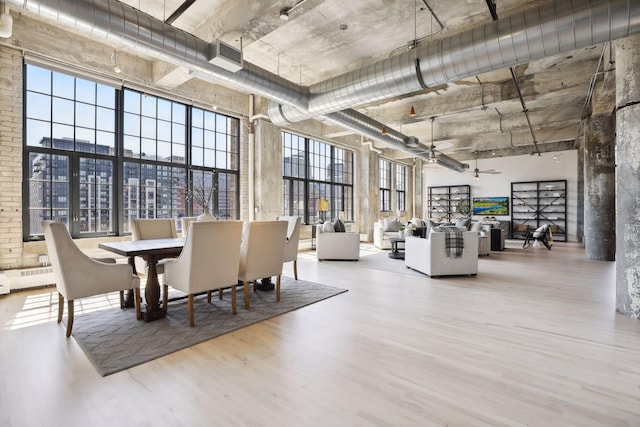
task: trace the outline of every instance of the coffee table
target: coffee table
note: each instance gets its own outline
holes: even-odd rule
[[[405,260],[405,254],[404,250],[405,238],[390,238],[389,240],[391,244],[391,252],[387,255],[393,259],[400,259]],[[398,246],[401,242],[402,246],[400,249]]]

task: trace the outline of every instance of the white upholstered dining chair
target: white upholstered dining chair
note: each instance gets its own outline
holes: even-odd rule
[[[182,217],[181,220],[181,229],[182,237],[186,238],[189,230],[189,224],[194,221],[197,221],[197,217]]]
[[[258,221],[248,223],[243,238],[240,251],[240,261],[238,275],[238,280],[243,282],[245,308],[250,309],[249,294],[249,288],[252,282],[255,290],[255,283],[257,279],[276,276],[276,299],[280,302],[280,286],[287,232],[287,223],[283,221]]]
[[[297,216],[282,216],[277,219],[283,221],[287,221],[287,237],[285,247],[284,262],[293,262],[293,271],[295,280],[298,280],[297,267],[297,259],[299,242],[301,218]]]
[[[242,236],[242,221],[206,221],[202,222],[191,222],[183,250],[178,258],[164,261],[165,282],[164,287],[164,307],[168,309],[168,285],[188,294],[188,309],[189,325],[194,327],[194,294],[208,291],[208,302],[211,301],[211,291],[225,287],[231,287],[232,311],[236,315],[236,287],[238,279],[238,272],[240,252],[240,244]]]
[[[162,219],[132,219],[131,224],[132,240],[143,240],[169,238],[178,238],[174,220],[169,218],[167,219]],[[147,265],[143,258],[139,257],[135,257],[135,265],[137,274],[141,277],[146,276]],[[158,264],[157,269],[157,274],[159,275],[164,273],[163,266],[162,264]]]
[[[134,289],[136,319],[140,319],[140,282],[138,277],[134,276],[132,267],[127,264],[106,263],[95,260],[83,253],[73,241],[65,225],[59,222],[44,221],[43,229],[49,257],[52,263],[58,296],[58,324],[62,321],[64,309],[64,299],[68,302],[68,316],[66,332],[67,338],[71,335],[74,317],[74,300],[81,298],[120,291],[120,306],[124,308],[124,290]]]

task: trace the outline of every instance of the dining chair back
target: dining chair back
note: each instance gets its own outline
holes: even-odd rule
[[[143,240],[169,238],[178,238],[174,220],[169,218],[162,218],[160,219],[132,219],[131,224],[132,240]],[[143,258],[139,257],[135,257],[135,266],[137,274],[141,277],[146,277],[147,265]],[[164,273],[162,264],[157,265],[157,274],[159,275]]]
[[[280,281],[286,241],[287,229],[287,223],[283,221],[257,221],[248,223],[242,242],[240,252],[240,262],[238,274],[238,279],[244,283],[244,301],[246,310],[250,308],[249,295],[249,287],[252,282],[255,290],[255,280],[263,278],[276,276],[276,289],[277,301],[280,301]]]
[[[139,278],[133,275],[132,267],[127,264],[107,263],[95,260],[83,253],[73,241],[65,225],[59,222],[46,221],[42,224],[48,252],[52,265],[58,293],[58,324],[62,319],[64,308],[64,298],[68,303],[67,337],[71,335],[74,316],[74,300],[81,298],[120,291],[120,300],[121,308],[125,307],[123,290],[134,289],[135,297],[136,318],[140,319],[140,307]]]
[[[297,259],[299,242],[301,218],[297,216],[282,216],[277,219],[283,221],[287,221],[287,235],[285,247],[284,260],[283,262],[293,262],[293,271],[295,280],[298,280],[297,267]]]
[[[231,287],[232,293],[232,312],[236,314],[236,290],[242,233],[242,221],[204,221],[204,222],[190,222],[188,232],[183,250],[177,259],[168,260],[164,262],[165,281],[164,288],[164,307],[168,307],[167,303],[168,285],[188,294],[188,313],[190,326],[194,326],[194,295],[207,291],[209,303],[211,299],[210,291],[226,287]]]

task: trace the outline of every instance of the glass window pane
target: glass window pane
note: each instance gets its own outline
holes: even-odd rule
[[[124,146],[124,156],[129,157],[140,158],[140,140],[138,137],[128,136],[125,135],[123,138]]]
[[[184,144],[186,143],[185,139],[185,135],[186,127],[183,125],[176,124],[174,123],[172,127],[172,141],[177,143]]]
[[[144,138],[156,139],[156,121],[154,118],[142,117],[142,123],[141,130],[142,128],[141,136]]]
[[[31,65],[27,66],[26,84],[27,82],[26,89],[29,91],[33,91],[40,92],[44,94],[51,94],[51,71],[43,68]]]
[[[69,150],[74,150],[74,126],[60,125],[54,124],[52,127],[53,147],[58,149]]]
[[[140,93],[129,90],[124,90],[124,111],[129,113],[140,114],[141,97]]]
[[[159,97],[157,106],[158,110],[157,115],[158,119],[169,121],[173,120],[172,119],[172,102]]]
[[[52,120],[55,122],[67,124],[74,124],[74,119],[75,115],[74,108],[74,103],[72,100],[68,100],[54,97],[52,100],[53,104],[52,108],[53,114]]]
[[[95,152],[95,132],[93,129],[77,128],[75,130],[76,136],[76,140],[75,147],[76,151],[85,152]]]
[[[77,78],[76,81],[76,100],[82,102],[92,104],[96,104],[96,83],[85,79]]]
[[[111,132],[115,132],[115,110],[107,108],[97,107],[97,118],[96,125],[97,129]]]
[[[111,132],[96,131],[96,152],[100,154],[109,155],[115,155],[115,134]]]
[[[157,153],[159,162],[160,161],[171,161],[171,144],[167,142],[162,142],[160,141],[157,143],[157,147],[158,153]]]
[[[155,140],[145,139],[141,139],[141,150],[142,148],[141,157],[150,160],[156,160],[156,144]]]
[[[67,98],[72,100],[76,97],[74,95],[75,91],[74,82],[75,78],[72,76],[57,72],[53,71],[53,87],[52,94],[55,96]]]
[[[146,94],[142,96],[142,115],[155,118],[157,115],[156,104],[157,106],[157,98],[153,96],[147,95]]]
[[[170,141],[171,141],[171,135],[172,131],[171,127],[171,123],[166,121],[158,120],[157,123],[157,136],[159,140]]]
[[[76,103],[76,125],[89,128],[95,128],[96,124],[95,120],[96,112],[96,108],[94,105],[90,105],[81,103]]]
[[[186,154],[186,148],[184,145],[180,144],[172,144],[172,161],[176,163],[179,163],[184,164],[186,160],[185,156]]]
[[[140,117],[137,115],[126,113],[124,115],[124,134],[136,136],[140,136]]]
[[[215,134],[214,132],[209,130],[205,130],[204,133],[204,147],[208,149],[214,149],[216,144],[215,143]]]
[[[216,114],[216,131],[222,133],[227,133],[227,117],[223,115]]]
[[[51,120],[51,99],[49,96],[35,93],[31,92],[27,92],[27,102],[26,115],[28,118],[32,118],[44,120],[48,121]]]
[[[204,151],[204,166],[209,167],[215,167],[215,151],[206,149]]]
[[[51,134],[50,123],[42,121],[29,119],[26,122],[26,144],[30,146],[35,146],[50,147],[51,143]]]
[[[203,128],[204,120],[204,111],[201,109],[196,108],[192,108],[192,126],[195,127],[199,128]],[[174,107],[175,109],[175,104]]]
[[[204,164],[204,154],[202,149],[198,149],[194,148],[192,150],[192,164],[196,166],[203,166]]]
[[[186,106],[182,104],[177,103],[173,103],[172,107],[173,111],[172,119],[174,123],[185,124],[186,122]]]
[[[96,104],[106,108],[115,109],[115,88],[101,84],[97,84],[97,97]]]
[[[210,111],[205,111],[204,116],[204,128],[213,131],[215,130],[216,116],[216,114]]]

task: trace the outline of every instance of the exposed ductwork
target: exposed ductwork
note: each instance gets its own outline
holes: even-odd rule
[[[515,14],[444,39],[429,43],[420,48],[395,55],[360,69],[349,72],[310,86],[308,108],[303,110],[287,104],[281,107],[281,115],[288,122],[273,122],[279,125],[300,121],[319,114],[324,114],[421,90],[430,87],[558,54],[621,38],[640,31],[640,2],[636,0],[590,0],[576,1],[556,0],[550,3]]]
[[[42,17],[128,47],[138,52],[187,68],[198,77],[245,92],[254,93],[281,104],[269,108],[271,120],[280,126],[310,118],[322,118],[371,138],[422,158],[428,158],[428,150],[414,139],[386,127],[386,136],[379,133],[384,125],[348,108],[400,95],[443,83],[624,37],[640,31],[640,3],[636,0],[587,0],[575,1],[557,0],[546,5],[528,10],[398,55],[306,88],[300,86],[245,61],[241,69],[235,73],[209,63],[213,45],[116,0],[5,0],[10,3]],[[468,166],[441,154],[437,156],[443,165],[461,170]]]

